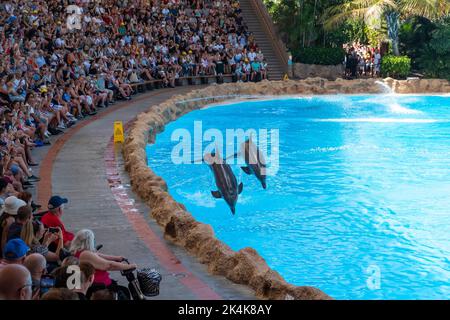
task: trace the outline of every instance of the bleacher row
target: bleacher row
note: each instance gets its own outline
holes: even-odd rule
[[[135,93],[169,87],[240,81],[258,81],[267,77],[267,64],[252,35],[245,26],[237,0],[130,0],[126,1],[104,0],[94,1],[78,0],[63,2],[56,0],[7,0],[0,3],[0,246],[0,299],[84,299],[88,297],[110,299],[126,295],[125,290],[109,277],[110,270],[133,270],[137,265],[124,263],[123,257],[103,255],[94,246],[94,234],[87,228],[73,234],[66,230],[62,217],[66,201],[63,197],[53,196],[47,203],[39,205],[33,202],[34,184],[40,180],[33,172],[33,167],[40,165],[33,158],[34,149],[51,144],[49,137],[64,133],[65,129],[77,124],[79,120],[97,113],[98,108],[105,108],[119,100],[130,100]],[[81,268],[81,288],[69,289],[66,284],[67,269],[70,265]],[[67,17],[74,13],[81,19],[72,25]],[[44,205],[44,214],[38,217],[32,213]],[[66,8],[74,4],[78,10]]]

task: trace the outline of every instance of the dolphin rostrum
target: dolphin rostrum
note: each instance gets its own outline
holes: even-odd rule
[[[217,191],[211,191],[213,197],[218,198],[223,198],[229,206],[232,213],[235,214],[235,207],[237,202],[238,196],[243,190],[243,185],[242,181],[238,186],[237,180],[231,168],[225,161],[216,151],[205,155],[203,159],[210,167],[214,175],[216,185],[218,189]]]

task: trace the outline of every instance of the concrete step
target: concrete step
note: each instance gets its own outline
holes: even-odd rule
[[[284,65],[279,59],[277,55],[273,44],[270,37],[266,32],[261,22],[249,0],[240,0],[240,6],[244,20],[250,32],[252,32],[258,46],[262,51],[268,63],[268,67],[269,69],[268,74],[270,79],[274,80],[278,80],[282,79],[285,73]]]

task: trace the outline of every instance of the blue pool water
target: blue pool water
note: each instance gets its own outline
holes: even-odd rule
[[[326,96],[290,98],[266,101],[249,101],[194,111],[167,125],[165,131],[158,135],[155,144],[147,147],[149,166],[168,183],[169,189],[176,200],[182,202],[199,221],[212,225],[218,237],[236,250],[249,246],[254,248],[266,259],[267,263],[292,284],[316,286],[336,299],[450,299],[450,96],[367,95],[362,96]],[[268,177],[268,188],[264,191],[254,176],[245,175],[237,164],[231,166],[238,179],[245,185],[239,197],[234,217],[222,199],[214,199],[209,191],[217,189],[211,172],[205,164],[189,164],[173,165],[170,152],[179,141],[171,141],[171,136],[175,129],[182,128],[194,132],[194,121],[202,121],[203,132],[207,129],[262,128],[279,130],[279,169],[276,175]],[[270,139],[267,150],[272,150]]]

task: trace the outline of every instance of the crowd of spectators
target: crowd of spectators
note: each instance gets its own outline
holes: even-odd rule
[[[148,80],[160,79],[164,86],[174,86],[177,78],[189,76],[235,74],[237,80],[256,81],[267,77],[267,64],[252,35],[244,24],[238,0],[171,0],[155,1],[140,0],[66,1],[10,0],[2,5],[0,23],[2,27],[0,53],[10,59],[5,59],[0,67],[2,98],[11,102],[29,102],[27,93],[31,91],[37,92],[33,104],[43,105],[43,112],[54,113],[58,116],[58,124],[66,125],[72,118],[67,113],[77,116],[94,113],[97,107],[112,102],[114,93],[129,100],[132,89],[130,84]]]
[[[184,77],[233,75],[234,81],[257,81],[267,78],[267,63],[253,36],[244,24],[238,0],[122,0],[75,1],[61,0],[7,0],[0,3],[0,233],[0,299],[111,299],[116,297],[121,288],[109,276],[109,271],[127,270],[135,268],[135,264],[126,264],[123,257],[98,253],[92,231],[85,229],[74,234],[66,229],[61,219],[67,199],[55,195],[48,201],[48,210],[39,215],[34,214],[42,207],[34,202],[30,191],[40,179],[31,169],[39,164],[33,159],[32,150],[51,143],[48,137],[60,134],[83,118],[96,114],[99,108],[106,108],[120,99],[129,100],[135,92],[133,84],[157,79],[165,87],[175,87],[177,79]],[[71,289],[67,284],[68,269],[75,266],[81,270],[81,285]]]
[[[353,43],[344,45],[344,49],[346,53],[344,64],[345,64],[345,78],[353,79],[364,76],[365,77],[380,77],[382,55],[380,47],[375,48],[367,45],[363,45],[358,43]]]
[[[133,84],[157,79],[164,86],[174,87],[177,79],[188,76],[220,76],[233,73],[235,81],[256,81],[267,78],[267,63],[253,36],[244,23],[238,1],[234,0],[144,0],[99,0],[95,1],[81,0],[76,1],[60,0],[8,0],[0,2],[0,115],[0,176],[8,181],[6,188],[0,183],[1,192],[17,196],[33,186],[40,178],[33,174],[32,167],[37,165],[32,156],[31,149],[50,144],[49,137],[63,132],[84,117],[96,114],[98,108],[107,107],[118,99],[131,99],[134,92]]]
[[[0,300],[19,299],[67,300],[106,299],[105,296],[115,300],[120,294],[129,298],[129,291],[110,278],[109,271],[122,271],[135,269],[137,265],[123,262],[125,257],[101,254],[97,249],[94,234],[91,230],[83,229],[74,234],[67,230],[61,218],[64,211],[64,205],[69,201],[59,196],[52,196],[48,203],[48,210],[34,216],[30,205],[24,201],[14,196],[10,196],[6,199],[0,218],[0,235],[1,241],[0,252],[3,258],[0,262]],[[70,279],[78,274],[79,278]]]

